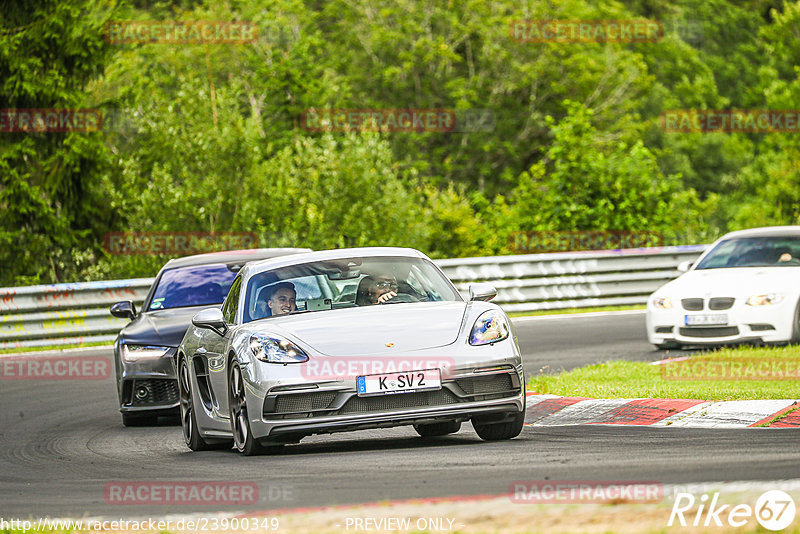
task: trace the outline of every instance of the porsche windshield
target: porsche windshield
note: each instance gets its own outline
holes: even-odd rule
[[[697,265],[696,270],[741,267],[775,267],[800,266],[800,236],[772,236],[768,237],[746,237],[729,239],[721,242]]]
[[[461,301],[461,296],[433,264],[420,258],[391,257],[383,258],[349,258],[294,265],[256,274],[250,278],[245,295],[243,318],[244,322],[280,315],[367,306],[436,301]]]

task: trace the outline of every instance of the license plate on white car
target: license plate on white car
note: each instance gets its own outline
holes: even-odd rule
[[[685,326],[699,326],[722,325],[728,325],[728,318],[727,314],[706,314],[702,315],[685,315]]]
[[[441,378],[439,369],[429,369],[425,370],[409,371],[392,373],[358,376],[356,380],[358,396],[365,396],[402,393],[441,389]]]

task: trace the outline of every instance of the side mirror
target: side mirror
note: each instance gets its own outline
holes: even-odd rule
[[[469,301],[489,301],[496,297],[497,291],[493,285],[489,283],[477,283],[475,284],[470,284],[469,288],[470,296]]]
[[[110,313],[115,317],[133,320],[136,316],[136,312],[135,305],[130,301],[122,301],[114,304],[110,307]]]
[[[686,272],[692,267],[693,263],[692,261],[685,261],[678,264],[677,269],[680,272],[684,273]]]
[[[221,310],[217,308],[211,308],[200,311],[192,319],[192,324],[197,327],[209,329],[221,336],[224,336],[228,329],[227,325],[225,324]]]

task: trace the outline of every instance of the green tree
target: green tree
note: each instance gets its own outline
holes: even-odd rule
[[[0,282],[4,285],[52,282],[74,279],[82,266],[92,262],[104,232],[111,223],[114,214],[107,210],[97,185],[99,176],[108,165],[101,133],[17,132],[1,132],[0,138]],[[102,36],[103,25],[111,13],[95,3],[76,0],[46,0],[32,4],[27,2],[4,2],[0,19],[0,101],[5,109],[71,109],[84,107],[86,85],[101,74],[109,49]]]

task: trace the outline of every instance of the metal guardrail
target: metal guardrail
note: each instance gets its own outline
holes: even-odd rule
[[[510,312],[514,312],[598,306],[643,304],[650,293],[679,274],[676,268],[680,262],[697,259],[706,245],[691,246],[467,258],[437,260],[436,262],[464,295],[468,295],[470,282],[489,281],[498,288],[498,296],[494,301]],[[93,342],[111,342],[127,321],[110,316],[108,309],[111,304],[123,300],[132,300],[140,308],[154,277],[126,280],[0,288],[0,349],[60,345]]]

